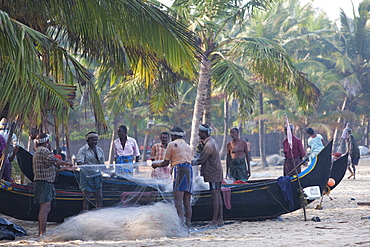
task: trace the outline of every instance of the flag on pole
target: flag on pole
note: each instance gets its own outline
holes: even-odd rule
[[[348,137],[348,133],[349,123],[347,123],[345,128],[343,130],[341,137],[341,139],[347,139]]]
[[[293,140],[292,133],[288,119],[287,115],[285,113],[286,120],[287,136],[287,138],[290,148],[293,149]]]

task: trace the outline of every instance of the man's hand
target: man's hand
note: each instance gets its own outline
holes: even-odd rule
[[[75,171],[77,168],[77,166],[73,166],[73,165],[72,163],[68,163],[65,165],[60,167],[60,171]]]

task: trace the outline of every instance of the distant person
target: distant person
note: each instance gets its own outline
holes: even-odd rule
[[[5,169],[10,169],[6,166],[10,165],[10,161],[9,163],[8,158],[6,158],[6,160],[4,164],[5,164],[5,168],[2,176],[1,179],[3,179],[7,181],[11,182],[13,181],[11,176],[9,176],[8,172],[9,171],[5,172]],[[6,142],[5,138],[1,135],[0,136],[0,156],[1,158],[4,151],[6,148]]]
[[[79,149],[77,156],[77,166],[85,165],[81,167],[80,178],[80,188],[83,194],[83,210],[89,210],[90,200],[90,194],[93,193],[95,198],[95,207],[99,208],[103,207],[103,203],[102,188],[103,180],[101,172],[105,172],[109,174],[113,177],[115,174],[107,169],[101,164],[105,164],[105,159],[103,150],[97,146],[98,139],[99,135],[95,132],[90,132],[86,134],[85,139],[87,143]]]
[[[56,152],[58,151],[54,149],[53,152],[54,157],[56,157],[58,159],[63,160],[61,155]]]
[[[62,160],[66,160],[66,156],[61,149],[59,149],[58,154],[59,155],[62,157]]]
[[[248,137],[246,140],[248,152],[249,161],[252,161],[251,154],[251,148],[252,146],[248,139]]]
[[[65,157],[66,157],[68,153],[68,150],[66,145],[63,141],[63,144],[60,148],[60,152],[63,154],[62,156],[61,154],[62,158],[64,154],[64,158]]]
[[[165,157],[165,152],[166,152],[170,136],[169,137],[169,133],[165,132],[162,132],[160,136],[161,143],[156,143],[152,145],[150,158],[152,162],[157,161],[163,161]],[[159,167],[155,169],[153,169],[151,173],[151,177],[155,179],[170,179],[171,177],[171,170],[169,166],[165,166],[167,167]]]
[[[134,168],[133,161],[135,157],[135,162],[139,162],[140,154],[139,148],[137,143],[135,139],[131,137],[127,136],[127,127],[124,125],[120,125],[117,130],[118,138],[114,141],[115,155],[115,164],[126,164],[123,166],[116,166],[116,173],[126,175],[133,176]]]
[[[320,134],[316,134],[314,130],[312,128],[308,128],[307,127],[306,132],[310,137],[308,139],[308,146],[310,147],[311,151],[311,153],[309,157],[310,161],[316,156],[317,156],[320,151],[324,148],[325,144],[325,143],[322,136]]]
[[[301,167],[297,165],[301,162],[301,161],[304,156],[305,156],[305,152],[302,143],[302,141],[293,134],[294,132],[294,127],[291,123],[289,126],[292,134],[292,148],[291,150],[290,145],[287,137],[283,142],[283,147],[285,159],[284,168],[284,176],[290,176],[299,174],[301,171]],[[284,131],[287,136],[287,126],[285,126]]]
[[[14,159],[18,149],[18,141],[16,136],[13,132],[11,139],[10,145],[7,150],[7,158],[4,164],[3,173],[1,179],[12,182],[13,181],[12,176],[12,168],[11,163]],[[0,134],[5,140],[5,146],[8,139],[10,133],[9,130],[9,126],[8,121],[6,118],[2,118],[0,122]],[[5,149],[6,148],[4,148],[3,153]]]
[[[71,171],[75,169],[72,164],[73,163],[63,161],[54,157],[52,152],[46,147],[49,146],[49,135],[42,133],[37,136],[35,140],[36,144],[36,150],[33,156],[33,167],[34,179],[33,183],[34,187],[34,202],[40,204],[38,217],[39,227],[39,236],[42,236],[46,232],[47,218],[49,213],[51,209],[51,203],[55,197],[55,193],[54,182],[56,178],[59,171],[67,170]]]
[[[244,140],[239,138],[239,129],[235,127],[230,129],[230,135],[232,140],[227,143],[227,150],[226,167],[227,171],[226,172],[232,179],[237,180],[247,181],[251,175],[249,155],[248,154],[247,142]]]
[[[354,180],[355,179],[356,171],[356,166],[357,166],[360,159],[360,153],[359,148],[357,144],[356,140],[353,134],[351,129],[347,127],[346,129],[348,134],[347,134],[346,138],[347,146],[347,152],[345,153],[348,153],[351,159],[350,158],[350,162],[348,166],[348,172],[349,170],[351,174],[348,178],[349,180],[352,176]],[[352,170],[351,168],[352,166]]]
[[[219,148],[215,140],[210,136],[212,132],[212,129],[209,125],[203,124],[199,126],[199,130],[198,134],[200,138],[203,148],[198,159],[196,159],[196,165],[201,165],[201,174],[204,178],[204,182],[209,182],[210,190],[212,195],[213,201],[213,217],[211,222],[206,226],[219,226],[223,224],[223,203],[221,193],[221,183],[223,180],[223,172],[221,162],[219,155]]]
[[[193,192],[193,175],[191,163],[193,156],[192,151],[189,145],[183,139],[185,132],[179,127],[175,127],[170,132],[172,141],[168,144],[166,152],[164,161],[161,163],[153,163],[152,166],[154,168],[161,167],[165,167],[170,164],[173,169],[174,179],[173,185],[174,199],[175,206],[177,210],[178,215],[185,224],[189,229],[192,215],[191,200],[191,196]]]

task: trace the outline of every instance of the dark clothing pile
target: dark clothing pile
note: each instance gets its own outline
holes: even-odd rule
[[[27,232],[21,227],[12,223],[9,221],[3,218],[0,218],[0,240],[15,240],[15,237],[18,236],[23,236],[27,235]]]

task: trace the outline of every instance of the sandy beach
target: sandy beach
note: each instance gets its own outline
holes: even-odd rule
[[[360,161],[357,171],[356,179],[347,179],[348,173],[343,180],[329,195],[324,196],[322,204],[323,210],[314,209],[321,200],[316,200],[306,207],[307,221],[304,221],[303,209],[288,214],[282,215],[279,219],[254,222],[228,222],[224,225],[215,229],[208,229],[201,227],[192,227],[190,234],[186,237],[171,238],[167,237],[148,239],[109,241],[83,241],[79,240],[63,242],[42,242],[37,239],[38,227],[37,222],[22,221],[4,215],[0,216],[24,228],[30,234],[25,237],[18,237],[15,241],[1,240],[0,245],[5,246],[102,246],[133,246],[137,247],[148,246],[242,246],[246,245],[253,246],[358,246],[370,246],[370,206],[357,204],[370,202],[370,156],[363,156]],[[252,168],[252,174],[256,177],[277,177],[282,175],[282,166],[273,166],[263,169],[258,165]],[[49,222],[47,227],[48,231],[59,224]],[[312,221],[312,217],[319,217],[321,221],[317,222]]]

